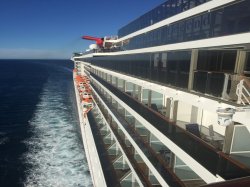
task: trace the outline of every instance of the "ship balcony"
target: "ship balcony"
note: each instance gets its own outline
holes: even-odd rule
[[[143,186],[140,179],[138,178],[137,174],[134,170],[127,156],[126,149],[125,145],[121,145],[120,141],[114,133],[109,124],[104,116],[107,116],[107,113],[104,111],[101,112],[100,108],[96,104],[96,107],[87,114],[93,134],[99,157],[100,157],[101,164],[107,186],[128,187],[132,186],[136,187]]]
[[[109,83],[98,76],[92,73],[91,72],[91,76],[95,79],[108,90],[109,90],[117,97],[135,111],[155,128],[163,134],[194,159],[201,165],[214,175],[218,175],[225,179],[231,179],[240,177],[249,176],[250,174],[249,168],[233,159],[201,139],[201,137],[197,136],[194,132],[194,128],[189,132],[179,126],[175,120],[175,122],[171,121],[167,118],[151,108],[141,103],[134,98],[131,94],[125,93],[113,85],[112,86],[112,81]],[[208,141],[213,141],[215,142],[222,141],[220,136],[216,135],[212,135],[212,139],[207,136]],[[209,134],[209,129],[204,130]],[[217,146],[220,147],[220,145]]]
[[[162,144],[153,135],[149,136],[150,134],[138,121],[134,120],[130,114],[120,105],[111,97],[106,94],[102,93],[98,90],[96,86],[92,85],[93,87],[95,101],[109,123],[112,130],[122,146],[124,152],[126,152],[127,156],[142,180],[145,185],[148,186],[163,186],[167,185],[164,182],[160,184],[159,180],[155,176],[155,171],[151,171],[152,166],[162,177],[170,186],[177,187],[186,186],[173,172],[170,168],[169,164],[169,160],[167,156],[168,149]],[[195,175],[195,179],[201,181],[200,178]],[[188,168],[186,168],[190,174],[193,172]],[[151,163],[149,167],[147,161],[147,160]],[[204,182],[200,182],[200,184],[205,184]],[[148,138],[151,137],[151,140]]]
[[[102,152],[101,155],[107,155],[109,159],[103,162],[104,166],[104,169],[109,171],[112,167],[113,173],[105,173],[110,177],[107,177],[108,184],[116,178],[120,182],[120,186],[124,187],[137,186],[160,186],[157,180],[154,175],[143,161],[143,160],[137,152],[127,136],[125,136],[123,129],[120,128],[120,123],[116,121],[108,110],[101,102],[99,98],[94,94],[96,106],[89,114],[88,112],[88,117],[91,123],[92,128],[99,129],[101,136],[97,136],[96,132],[95,134],[97,142],[101,140],[104,144],[101,149],[106,149],[106,153]],[[124,160],[127,162],[124,164]],[[142,181],[141,183],[137,181]],[[139,177],[139,179],[135,177]]]

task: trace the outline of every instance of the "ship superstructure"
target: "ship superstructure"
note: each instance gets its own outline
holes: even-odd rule
[[[78,100],[79,109],[84,145],[93,182],[95,186],[169,186],[177,187],[184,186],[192,187],[201,186],[213,187],[218,186],[250,186],[250,38],[250,0],[169,0],[125,26],[118,31],[118,38],[110,40],[109,45],[105,47],[102,42],[103,38],[88,38],[98,42],[99,48],[93,48],[85,53],[75,54],[72,58],[75,64],[75,72],[76,96]],[[85,98],[91,98],[88,105],[82,103]]]

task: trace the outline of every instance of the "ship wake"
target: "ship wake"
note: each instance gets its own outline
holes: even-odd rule
[[[25,162],[28,166],[28,171],[26,171],[26,178],[25,185],[26,187],[41,186],[65,187],[86,186],[91,186],[91,180],[83,148],[79,136],[79,130],[77,127],[77,122],[72,114],[74,109],[72,102],[66,101],[65,100],[70,100],[67,94],[62,89],[65,85],[62,80],[61,83],[53,81],[48,81],[44,88],[40,102],[37,106],[37,109],[29,123],[30,123],[32,135],[25,143],[28,148],[28,152],[24,157]]]

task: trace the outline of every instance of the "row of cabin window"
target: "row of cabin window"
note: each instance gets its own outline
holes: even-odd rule
[[[162,52],[156,53],[148,53],[128,55],[124,55],[104,57],[96,57],[92,58],[84,59],[84,61],[88,61],[94,65],[99,66],[110,69],[129,73],[135,70],[145,70],[149,71],[153,70],[164,71],[176,71],[189,72],[191,56],[191,50],[187,51]],[[236,50],[199,50],[197,66],[197,70],[205,71],[209,71],[226,72],[233,73],[235,68],[237,52]]]
[[[180,51],[176,52],[171,52],[155,53],[149,54],[151,53],[142,54],[130,55],[126,55],[107,57],[97,57],[87,60],[90,62],[94,65],[116,70],[120,70],[129,71],[133,69],[143,69],[154,70],[158,69],[159,71],[164,70],[174,70],[172,71],[178,70],[186,72],[189,72],[190,61],[191,57],[191,51]]]
[[[191,56],[191,51],[177,51],[173,52],[149,53],[142,54],[126,55],[119,56],[96,57],[83,60],[87,61],[94,65],[127,74],[136,76],[166,84],[168,84],[179,87],[183,88],[187,88],[189,76]],[[199,50],[198,56],[197,69],[198,72],[195,72],[195,83],[198,81],[203,81],[204,85],[206,83],[206,79],[213,79],[219,76],[218,81],[223,82],[224,77],[224,72],[228,72],[233,73],[235,66],[237,51],[235,50]],[[211,90],[209,91],[215,95],[220,94],[221,86],[219,84],[219,89]],[[199,83],[197,83],[198,87],[196,85],[195,90],[202,92],[204,92],[204,88],[199,88]],[[208,77],[206,72],[210,72],[214,72]]]
[[[160,28],[154,30],[137,36],[130,39],[128,43],[122,47],[127,50],[155,46],[182,42],[208,38],[248,32],[250,31],[250,1],[241,1],[241,2],[228,6],[220,8],[216,10],[200,14],[191,18],[188,18]]]
[[[135,20],[131,22],[127,25],[121,28],[118,32],[118,36],[121,37],[125,36],[136,31],[144,28],[165,19],[180,13],[204,3],[209,1],[211,0],[167,0],[167,1],[158,6],[152,10],[146,13]]]

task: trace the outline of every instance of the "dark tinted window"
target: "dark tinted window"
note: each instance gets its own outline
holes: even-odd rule
[[[236,61],[236,57],[237,53],[236,50],[213,51],[205,50],[207,51],[199,51],[197,66],[197,70],[207,71],[226,72],[231,72],[231,74],[234,70]]]
[[[229,5],[216,10],[211,10],[211,12],[202,13],[202,14],[176,22],[149,32],[143,34],[135,37],[131,39],[129,44],[124,46],[125,49],[134,49],[174,43],[189,41],[222,36],[226,36],[226,35],[242,33],[250,31],[250,1],[242,1],[235,4]],[[183,5],[189,6],[191,1],[183,1]],[[176,4],[171,4],[171,1],[168,2],[170,3],[165,6],[176,6]],[[138,40],[142,35],[145,40]],[[197,2],[198,1],[192,1],[192,3]]]
[[[152,10],[146,13],[130,23],[123,27],[118,31],[118,36],[121,37],[125,36],[131,33],[151,25],[169,17],[173,16],[179,13],[195,7],[210,0],[168,0],[164,3],[163,3]]]

